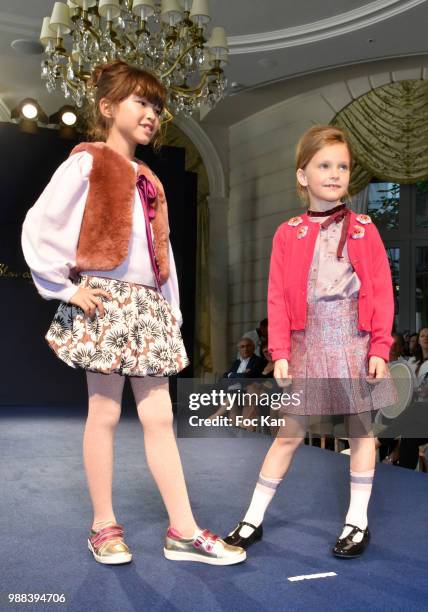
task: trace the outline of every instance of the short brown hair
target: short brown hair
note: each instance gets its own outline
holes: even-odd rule
[[[145,98],[151,103],[158,106],[162,110],[166,104],[167,92],[163,84],[152,74],[135,66],[132,66],[121,60],[117,60],[112,62],[97,66],[93,70],[89,82],[95,89],[94,107],[92,111],[92,116],[88,123],[88,136],[93,140],[106,141],[109,128],[108,121],[101,113],[99,109],[99,102],[103,97],[114,103],[118,103],[134,93]]]
[[[347,145],[350,157],[350,163],[352,168],[352,152],[350,144],[344,131],[338,127],[327,125],[315,125],[304,133],[297,144],[295,160],[296,170],[300,169],[304,169],[317,152],[327,145],[342,144]],[[296,180],[297,193],[303,202],[308,203],[307,189]]]

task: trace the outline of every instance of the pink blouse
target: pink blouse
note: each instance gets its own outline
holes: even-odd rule
[[[342,230],[343,220],[338,223],[333,223],[326,229],[321,228],[316,241],[312,262],[309,270],[307,292],[307,302],[328,301],[346,299],[358,299],[361,283],[349,259],[346,242],[344,247],[342,259],[338,259],[336,254]],[[310,216],[310,222],[321,223],[329,217],[322,217]]]

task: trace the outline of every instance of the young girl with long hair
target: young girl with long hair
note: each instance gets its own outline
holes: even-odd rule
[[[135,158],[136,145],[149,145],[157,135],[166,98],[166,89],[153,75],[120,60],[96,68],[91,78],[96,92],[95,118],[92,131],[97,141],[79,144],[59,167],[37,202],[29,211],[24,222],[22,240],[23,250],[37,288],[42,297],[62,301],[45,338],[53,350],[69,367],[86,369],[89,406],[83,441],[84,462],[94,514],[87,545],[98,562],[108,564],[128,563],[133,558],[124,538],[124,527],[117,522],[112,503],[113,451],[115,430],[121,413],[121,400],[125,376],[129,376],[144,434],[147,462],[167,509],[170,526],[166,532],[164,554],[168,559],[196,561],[220,565],[234,564],[245,559],[245,550],[227,544],[208,530],[198,528],[192,513],[173,429],[173,417],[167,377],[180,372],[188,363],[180,331],[181,320],[176,272],[170,243],[166,200],[162,184],[147,166]]]

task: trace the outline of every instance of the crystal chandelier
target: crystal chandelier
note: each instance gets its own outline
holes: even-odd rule
[[[206,30],[210,19],[208,0],[168,0],[157,2],[151,0],[68,0],[67,4],[60,2],[55,2],[51,17],[44,17],[40,40],[45,47],[46,58],[42,63],[41,77],[50,93],[60,89],[66,99],[71,98],[78,107],[94,100],[94,93],[88,82],[92,70],[96,65],[120,59],[154,73],[165,86],[168,92],[168,111],[173,114],[182,113],[188,117],[204,104],[212,108],[223,98],[227,83],[223,70],[228,58],[227,38],[223,27],[214,27],[208,40]]]

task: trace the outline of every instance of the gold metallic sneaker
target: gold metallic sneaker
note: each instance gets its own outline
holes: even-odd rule
[[[187,539],[181,537],[181,533],[170,527],[166,534],[164,552],[165,557],[170,560],[185,560],[205,563],[215,565],[230,565],[242,562],[246,559],[246,552],[243,548],[229,545],[207,529],[203,530],[198,530],[196,537]]]
[[[113,524],[105,527],[98,531],[91,530],[88,540],[88,548],[92,553],[96,561],[105,564],[118,564],[129,563],[132,559],[132,554],[123,539],[124,532],[123,525]]]

